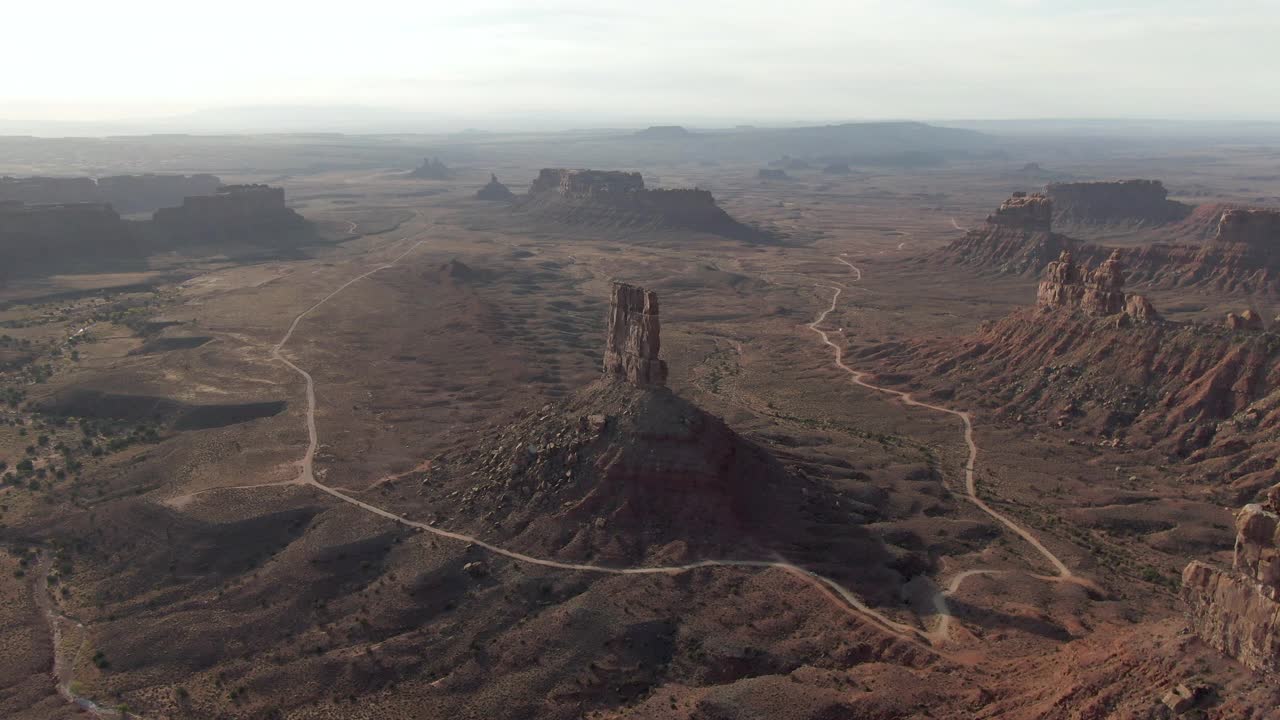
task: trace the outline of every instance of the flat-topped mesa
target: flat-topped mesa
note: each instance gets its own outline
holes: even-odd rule
[[[987,217],[986,221],[989,226],[1010,227],[1030,232],[1050,232],[1053,212],[1053,202],[1042,193],[1014,192],[1010,198],[1003,202],[995,212]]]
[[[605,374],[642,387],[665,387],[668,372],[666,363],[659,358],[660,346],[660,326],[658,300],[656,293],[637,286],[621,283],[614,283],[608,318],[604,366]]]
[[[1125,269],[1120,257],[1120,251],[1116,250],[1094,270],[1077,265],[1070,251],[1063,251],[1058,260],[1048,263],[1037,293],[1037,305],[1042,308],[1064,308],[1080,310],[1087,314],[1102,317],[1122,314],[1137,320],[1155,320],[1158,316],[1154,307],[1143,295],[1127,295],[1124,291]]]
[[[1220,217],[1217,230],[1211,242],[1218,243],[1237,243],[1253,247],[1270,255],[1280,243],[1280,210],[1235,208],[1225,210]]]
[[[1227,570],[1193,560],[1183,571],[1181,596],[1187,607],[1192,629],[1208,644],[1254,670],[1280,671],[1280,485],[1271,488],[1264,503],[1247,505],[1236,514],[1237,536],[1232,570]]]
[[[163,236],[165,241],[180,244],[227,241],[241,243],[262,243],[279,246],[297,244],[314,236],[313,224],[285,205],[285,189],[261,184],[220,186],[215,194],[186,197],[180,207],[160,209],[153,214],[154,229]]]
[[[516,210],[537,213],[544,218],[576,225],[590,225],[620,228],[690,230],[743,239],[762,239],[763,234],[736,221],[717,205],[711,192],[699,188],[648,189],[640,172],[548,168],[542,170],[532,183],[527,195],[516,202]]]
[[[1167,199],[1168,192],[1160,181],[1137,179],[1133,180],[1060,183],[1050,183],[1046,188],[1047,195],[1054,203],[1056,221],[1066,224],[1133,223],[1152,225],[1179,220],[1190,213],[1192,207]]]

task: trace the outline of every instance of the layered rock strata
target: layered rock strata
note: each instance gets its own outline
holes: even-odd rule
[[[615,283],[613,290],[607,323],[607,336],[604,357],[604,372],[608,375],[642,387],[665,387],[667,376],[667,364],[659,358],[660,346],[660,325],[657,293],[629,284]]]
[[[1263,671],[1280,671],[1280,513],[1280,485],[1271,489],[1264,504],[1247,504],[1236,516],[1237,539],[1232,569],[1219,568],[1197,561],[1190,562],[1183,571],[1181,596],[1187,607],[1191,627],[1206,643],[1254,670]]]

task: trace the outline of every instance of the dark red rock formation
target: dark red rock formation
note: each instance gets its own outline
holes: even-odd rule
[[[491,179],[488,184],[478,190],[476,194],[477,199],[491,201],[514,201],[516,197],[512,191],[504,184],[499,181],[495,174],[491,174]]]
[[[1046,188],[1047,195],[1054,203],[1056,222],[1063,224],[1127,224],[1158,225],[1183,219],[1192,211],[1190,206],[1168,200],[1168,192],[1159,180],[1125,180],[1098,182],[1051,183]]]
[[[699,189],[646,189],[642,175],[633,172],[557,169],[543,169],[531,185],[528,195],[518,205],[519,209],[535,212],[543,217],[571,224],[613,227],[687,229],[744,239],[760,239],[763,234],[739,223],[718,207],[711,192]]]
[[[1280,485],[1270,491],[1266,504],[1247,504],[1236,516],[1237,537],[1233,566],[1230,571],[1197,561],[1190,562],[1183,571],[1181,596],[1187,606],[1191,627],[1206,643],[1232,657],[1251,669],[1262,671],[1280,671],[1280,513]]]
[[[622,283],[614,283],[607,323],[607,337],[604,358],[604,370],[606,374],[643,387],[660,387],[665,385],[667,376],[667,364],[659,358],[660,344],[660,323],[657,294],[642,288]]]
[[[121,213],[145,212],[180,203],[185,196],[212,194],[221,183],[216,176],[206,174],[186,175],[143,175],[108,176],[100,178],[0,177],[0,201],[16,201],[30,204],[106,203]]]
[[[417,179],[447,180],[453,178],[454,174],[453,170],[445,165],[442,161],[437,158],[426,158],[419,167],[410,172],[407,176]]]
[[[279,247],[295,246],[314,238],[314,228],[310,222],[285,205],[284,189],[260,185],[233,185],[220,187],[215,195],[186,197],[181,207],[160,209],[153,216],[154,232],[167,244],[187,245],[192,244],[225,243]]]

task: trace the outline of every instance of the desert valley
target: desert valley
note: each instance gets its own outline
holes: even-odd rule
[[[513,134],[146,136],[95,139],[0,137],[0,636],[0,715],[7,718],[667,718],[674,720],[737,718],[1276,718],[1280,696],[1280,218],[1280,137],[1016,134],[911,122],[870,122],[782,128],[689,129],[682,127]]]

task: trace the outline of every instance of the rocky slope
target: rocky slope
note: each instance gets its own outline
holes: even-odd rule
[[[1276,467],[1280,452],[1280,336],[1256,330],[1236,331],[1223,324],[1204,325],[1161,321],[1142,296],[1123,295],[1123,267],[1115,256],[1093,272],[1083,270],[1068,256],[1049,264],[1036,307],[1019,310],[965,338],[877,344],[857,351],[864,361],[877,361],[885,367],[884,380],[910,383],[945,399],[960,398],[964,403],[1028,423],[1071,428],[1139,448],[1150,448],[1183,460],[1197,474],[1232,497],[1246,497],[1280,480]]]
[[[1229,571],[1196,560],[1188,564],[1183,573],[1182,597],[1187,606],[1192,629],[1208,644],[1255,670],[1280,671],[1280,485],[1272,487],[1264,504],[1247,504],[1236,516],[1237,536],[1233,566]]]
[[[543,169],[532,184],[528,193],[518,204],[519,209],[550,219],[570,224],[618,228],[693,230],[742,239],[760,239],[763,234],[736,221],[717,205],[711,192],[699,189],[647,189],[640,173],[614,171]]]
[[[575,562],[680,564],[706,558],[774,557],[783,551],[792,562],[821,564],[836,556],[858,560],[831,570],[871,587],[874,596],[886,595],[929,562],[926,558],[890,551],[862,527],[878,511],[840,498],[828,486],[786,468],[764,448],[738,434],[724,422],[665,388],[667,366],[658,356],[660,345],[656,295],[637,286],[616,284],[609,310],[603,378],[566,398],[496,429],[477,447],[472,443],[433,461],[425,486],[438,495],[431,506],[447,508],[448,517],[469,518],[476,529],[522,551]]]

